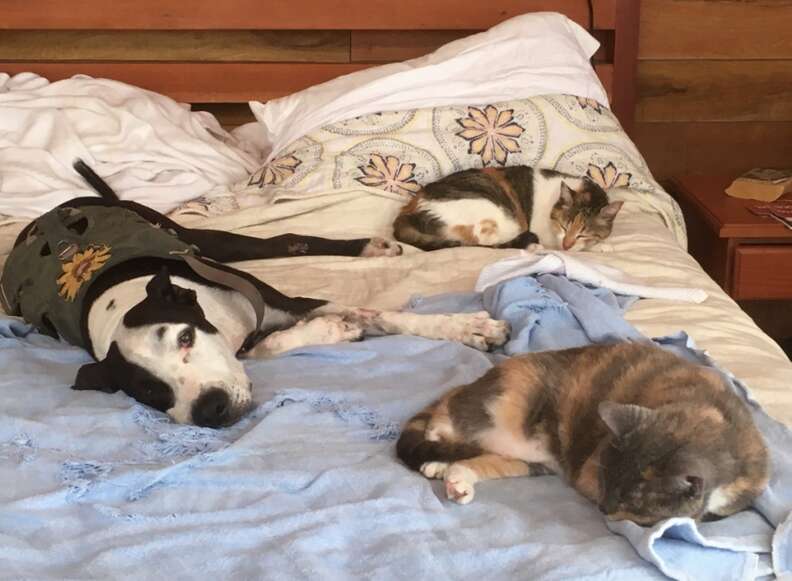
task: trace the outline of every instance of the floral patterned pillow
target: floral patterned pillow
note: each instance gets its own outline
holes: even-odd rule
[[[369,114],[324,126],[294,141],[235,190],[247,194],[285,188],[298,195],[367,187],[409,196],[418,191],[422,185],[463,169],[523,165],[553,169],[579,176],[587,175],[605,188],[626,188],[645,195],[647,203],[662,214],[681,242],[685,240],[684,223],[677,205],[654,180],[645,161],[609,109],[596,101],[568,95],[545,95],[520,100],[471,106],[463,105]]]

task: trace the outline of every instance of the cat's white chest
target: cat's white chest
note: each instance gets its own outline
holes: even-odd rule
[[[735,499],[736,494],[729,492],[727,486],[721,486],[712,491],[707,502],[706,512],[721,515],[727,507],[731,506]]]

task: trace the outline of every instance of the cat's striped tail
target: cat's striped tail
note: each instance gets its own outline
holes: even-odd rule
[[[431,418],[431,414],[428,410],[424,410],[411,419],[404,427],[396,446],[397,456],[412,470],[419,471],[424,463],[437,461],[450,463],[475,457],[480,455],[484,452],[480,447],[474,444],[443,441],[426,441],[425,434],[427,423]]]

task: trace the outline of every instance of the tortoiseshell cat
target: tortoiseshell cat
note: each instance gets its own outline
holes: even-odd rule
[[[460,246],[487,246],[507,248],[524,248],[537,241],[547,248],[560,248],[564,250],[584,250],[610,235],[614,219],[622,205],[622,201],[610,202],[606,193],[598,184],[586,177],[578,178],[550,170],[535,170],[527,165],[514,167],[474,169],[458,172],[426,185],[404,207],[394,223],[394,236],[397,240],[428,250]]]
[[[766,486],[769,478],[768,452],[746,406],[716,371],[693,364],[667,351],[648,344],[626,342],[528,354],[506,360],[472,383],[453,389],[408,422],[397,444],[397,454],[406,465],[430,478],[444,478],[448,498],[464,505],[473,499],[475,482],[494,478],[559,473],[612,520],[628,519],[647,526],[669,517],[686,516],[709,521],[745,509]]]

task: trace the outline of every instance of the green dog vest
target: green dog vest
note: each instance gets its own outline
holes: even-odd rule
[[[7,314],[19,315],[44,333],[51,335],[55,333],[68,342],[86,348],[86,343],[80,328],[81,312],[86,293],[101,273],[116,265],[135,258],[154,257],[171,259],[195,254],[196,248],[178,239],[174,231],[162,229],[150,223],[131,210],[97,205],[77,208],[56,208],[36,219],[24,239],[12,250],[6,262],[0,283],[0,298]]]

